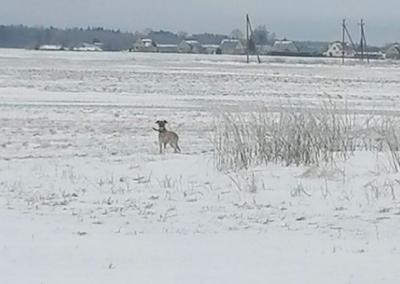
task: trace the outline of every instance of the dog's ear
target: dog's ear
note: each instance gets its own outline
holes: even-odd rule
[[[165,124],[168,123],[165,119],[164,122]]]
[[[158,124],[160,121],[158,120],[154,123]]]

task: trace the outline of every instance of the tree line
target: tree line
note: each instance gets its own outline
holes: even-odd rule
[[[115,51],[126,50],[132,47],[135,41],[140,38],[147,37],[152,39],[159,44],[177,44],[184,39],[191,39],[196,40],[203,44],[218,44],[224,39],[231,38],[244,39],[243,33],[238,29],[233,30],[230,35],[207,33],[196,34],[190,35],[185,32],[179,32],[175,33],[168,31],[155,31],[148,29],[141,32],[123,32],[119,30],[107,29],[100,27],[74,28],[36,27],[32,27],[21,25],[0,25],[0,48],[23,48],[34,49],[44,45],[60,45],[66,48],[71,48],[79,45],[83,43],[101,43],[104,51]],[[268,31],[265,26],[258,26],[254,31],[254,39],[257,44],[271,44],[275,39],[275,34]]]
[[[10,26],[0,25],[0,47],[7,48],[25,48],[32,49],[37,48],[42,45],[60,45],[66,48],[70,48],[78,45],[84,42],[88,43],[101,42],[103,45],[103,49],[113,51],[126,49],[131,46],[135,39],[135,34],[124,32],[117,30],[111,30],[100,27],[76,28],[71,28],[63,29],[51,27],[29,27],[21,25],[8,25]]]

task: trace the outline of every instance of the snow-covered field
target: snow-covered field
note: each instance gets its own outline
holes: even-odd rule
[[[400,279],[400,174],[394,172],[385,153],[362,152],[347,160],[320,167],[287,167],[272,164],[239,171],[221,172],[214,167],[212,138],[214,126],[222,112],[249,112],[264,105],[273,111],[288,107],[312,110],[329,101],[356,114],[400,115],[400,66],[392,62],[373,62],[369,65],[349,62],[343,67],[338,60],[285,58],[264,58],[264,64],[245,64],[243,57],[118,53],[85,53],[0,50],[0,283],[399,283]],[[182,154],[158,153],[157,134],[151,129],[157,119],[168,119],[169,127],[179,133]]]

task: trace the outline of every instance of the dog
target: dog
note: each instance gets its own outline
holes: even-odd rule
[[[175,132],[169,131],[166,128],[166,124],[169,123],[165,120],[158,120],[157,119],[156,124],[158,124],[158,129],[157,129],[153,127],[153,130],[159,132],[159,140],[160,153],[161,155],[162,151],[164,145],[164,150],[166,149],[166,145],[168,144],[173,148],[175,153],[181,152],[181,150],[178,144],[179,137],[178,136]]]

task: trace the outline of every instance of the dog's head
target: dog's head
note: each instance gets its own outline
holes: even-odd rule
[[[165,129],[165,126],[168,122],[165,120],[158,120],[157,119],[156,124],[158,124],[160,130],[161,129]]]

